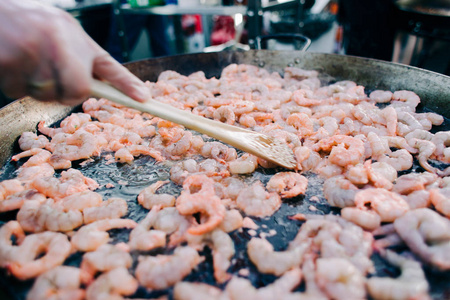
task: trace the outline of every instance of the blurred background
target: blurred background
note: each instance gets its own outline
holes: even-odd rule
[[[275,1],[269,0],[35,0],[64,9],[76,18],[91,37],[121,63],[155,57],[197,52],[220,51],[227,49],[243,51],[260,47],[278,50],[302,49],[308,46],[304,37],[312,41],[306,51],[361,56],[411,65],[448,75],[450,71],[450,0],[279,0]],[[267,37],[271,38],[269,42],[259,43]],[[9,100],[2,100],[2,105]]]

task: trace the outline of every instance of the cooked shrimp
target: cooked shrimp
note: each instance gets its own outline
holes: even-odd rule
[[[410,111],[415,111],[415,109],[420,102],[420,99],[418,95],[411,91],[402,90],[400,91],[395,91],[392,96],[392,98],[391,105],[395,107],[407,107],[412,110]]]
[[[378,124],[374,123],[376,124],[370,125],[362,125],[359,130],[359,133],[366,135],[370,132],[372,132],[378,135],[379,136],[388,136],[389,134],[388,130],[387,129],[384,125]]]
[[[367,289],[370,296],[374,299],[379,300],[396,299],[400,300],[415,299],[427,299],[429,286],[427,280],[420,264],[412,259],[408,259],[394,252],[388,250],[383,252],[383,257],[391,264],[401,269],[401,274],[398,278],[380,277],[372,277],[367,280]]]
[[[385,125],[387,130],[387,134],[392,137],[396,136],[398,121],[397,111],[392,107],[388,106],[381,111],[381,115],[384,119],[383,125],[384,124]]]
[[[108,145],[109,149],[113,151],[117,151],[122,148],[126,146],[139,145],[142,141],[142,140],[141,136],[136,133],[132,132],[125,131],[120,136],[116,137],[116,136],[110,141]]]
[[[309,247],[309,243],[305,243],[297,247],[284,251],[279,251],[275,252],[271,243],[264,239],[256,238],[252,238],[247,245],[247,249],[248,255],[253,264],[255,264],[259,272],[266,274],[272,274],[276,276],[280,276],[286,272],[286,271],[300,266],[303,260],[303,256]]]
[[[79,129],[85,124],[92,120],[90,114],[80,113],[73,113],[61,121],[59,128],[54,128],[44,127],[46,121],[42,121],[38,124],[38,128],[40,132],[48,136],[53,137],[58,133],[62,132],[71,134]]]
[[[310,157],[311,152],[310,148],[309,148],[305,146],[298,146],[300,147],[295,147],[293,150],[295,158],[297,162],[297,169],[299,170],[303,170],[303,168],[302,163]]]
[[[93,280],[95,275],[99,272],[106,272],[118,268],[127,268],[131,267],[132,263],[132,259],[130,254],[126,251],[119,245],[104,244],[94,251],[85,253],[83,256],[80,268],[82,272],[82,281],[86,284],[90,284]]]
[[[151,209],[155,206],[158,205],[162,207],[171,207],[175,205],[175,198],[173,195],[162,193],[156,195],[156,191],[162,186],[170,182],[169,181],[158,181],[152,184],[140,192],[137,199],[140,204],[147,209]]]
[[[201,258],[195,249],[187,246],[175,248],[173,255],[141,256],[135,272],[137,278],[140,284],[147,288],[159,290],[168,288],[181,280],[186,276],[201,262]]]
[[[321,159],[320,155],[316,152],[315,151],[311,151],[310,150],[309,155],[307,158],[300,162],[302,172],[313,171],[319,163],[320,163]]]
[[[321,125],[323,129],[327,132],[329,136],[332,136],[339,133],[339,125],[337,121],[334,117],[328,116],[326,116],[319,119],[318,120],[319,125]]]
[[[377,161],[382,162],[388,163],[398,171],[402,171],[407,170],[411,168],[413,164],[413,159],[412,155],[408,151],[404,149],[399,149],[401,150],[398,150],[383,156],[377,158]]]
[[[432,265],[441,270],[450,270],[450,220],[427,208],[420,208],[408,212],[403,216],[394,221],[394,225],[396,232],[411,250],[415,254],[420,257],[423,261]]]
[[[376,91],[372,91],[369,95],[370,100],[372,100],[378,103],[386,103],[391,101],[393,93],[389,91],[379,90],[374,90]]]
[[[365,167],[362,163],[360,163],[354,166],[353,165],[348,168],[344,175],[346,179],[348,179],[352,184],[357,185],[363,185],[369,183],[369,177],[367,173],[367,169]],[[327,192],[328,194],[328,189]]]
[[[15,178],[23,183],[25,188],[31,188],[31,184],[36,178],[41,177],[48,177],[52,176],[55,172],[54,168],[49,164],[45,163],[40,165],[24,168],[19,168],[17,178]]]
[[[216,287],[209,285],[205,283],[195,282],[180,281],[175,284],[173,291],[174,300],[219,300],[223,297],[222,294],[222,290]]]
[[[155,206],[147,215],[143,220],[139,222],[137,226],[131,231],[129,238],[129,245],[131,249],[135,250],[146,251],[159,247],[164,247],[166,244],[166,232],[159,230],[150,230],[154,223],[157,215],[160,210],[161,206]]]
[[[348,260],[360,270],[363,275],[373,271],[373,263],[370,258],[372,251],[373,235],[366,232],[360,227],[338,216],[332,215],[321,216],[317,215],[304,215],[303,221],[306,217],[306,222],[302,224],[299,231],[294,239],[289,244],[288,250],[300,246],[305,243],[311,243],[308,252],[316,253],[320,253],[321,257],[326,258],[331,258],[335,257],[344,258]]]
[[[292,293],[282,298],[285,300],[324,300],[329,298],[320,288],[317,284],[316,279],[316,273],[315,266],[312,255],[308,255],[305,260],[302,267],[302,274],[304,278],[306,287],[304,292],[298,292]]]
[[[294,127],[298,131],[301,136],[307,136],[314,132],[314,124],[313,122],[307,114],[303,113],[292,113],[286,120],[286,124]]]
[[[15,261],[9,262],[6,266],[9,271],[16,277],[21,280],[33,278],[53,268],[62,264],[72,251],[70,243],[65,235],[61,233],[51,232],[44,232],[26,236],[22,243],[20,245],[17,250],[17,256]],[[38,255],[45,254],[42,256]]]
[[[30,232],[39,232],[47,230],[52,231],[58,231],[65,232],[70,231],[82,225],[83,223],[83,217],[81,212],[76,210],[70,210],[66,212],[55,204],[53,199],[48,199],[45,203],[35,200],[28,201],[23,204],[17,215],[17,219],[25,231]]]
[[[94,98],[90,98],[83,102],[82,107],[83,111],[88,112],[88,111],[99,110],[101,106],[102,105],[110,101],[108,100],[103,98],[99,99]]]
[[[444,123],[444,118],[443,116],[436,113],[430,112],[426,113],[416,113],[415,116],[419,121],[423,121],[425,120],[431,123],[432,125],[437,126],[442,125],[443,121]],[[428,130],[431,129],[431,126],[430,126]]]
[[[128,163],[133,161],[135,156],[143,155],[147,155],[153,157],[155,160],[160,161],[164,161],[165,159],[158,150],[153,149],[143,145],[133,145],[125,147],[124,147],[120,149],[115,153],[115,157],[116,161],[123,163]]]
[[[356,120],[352,120],[351,118],[347,117],[345,119],[344,117],[343,123],[339,125],[340,127],[339,129],[341,134],[350,135],[359,134],[363,125],[362,123]]]
[[[254,172],[258,166],[258,164],[257,157],[253,155],[248,153],[244,153],[243,155],[235,160],[229,161],[228,163],[228,167],[230,171],[231,174],[249,174]]]
[[[0,212],[4,212],[13,210],[20,209],[25,201],[30,200],[37,200],[42,201],[46,199],[46,197],[36,191],[31,189],[25,190],[22,184],[19,180],[14,179],[10,180],[6,180],[0,183]]]
[[[237,158],[236,150],[225,145],[219,142],[206,142],[202,148],[201,151],[201,155],[206,158],[212,158],[220,162],[232,161],[233,160]]]
[[[409,209],[409,207],[405,200],[397,194],[382,188],[370,188],[359,191],[355,196],[355,201],[356,207],[362,210],[368,209],[368,207],[374,210],[380,217],[382,222],[393,222],[399,217],[405,214]]]
[[[302,274],[299,268],[296,268],[289,271],[269,285],[256,289],[249,280],[238,277],[233,277],[226,287],[225,290],[226,299],[241,300],[258,300],[281,299],[290,294],[300,283]]]
[[[425,208],[431,206],[430,191],[426,190],[418,190],[412,192],[407,195],[402,195],[402,196],[408,204],[411,210],[419,208]]]
[[[341,210],[341,216],[345,219],[365,229],[370,231],[380,227],[381,223],[381,218],[378,213],[373,210],[365,209],[360,209],[356,207],[346,207]]]
[[[107,200],[102,202],[100,206],[88,207],[83,210],[83,218],[85,225],[99,220],[106,219],[112,219],[119,218],[123,216],[127,213],[128,209],[127,203],[124,199],[118,198],[110,198]]]
[[[386,179],[391,182],[394,182],[397,178],[398,174],[396,169],[392,166],[384,162],[372,162],[371,165],[372,171],[382,176]]]
[[[243,218],[241,214],[238,210],[234,209],[226,211],[224,219],[219,226],[223,231],[227,232],[231,232],[242,227],[243,225]]]
[[[9,221],[0,227],[0,266],[5,267],[8,263],[16,260],[18,245],[13,245],[12,238],[15,238],[17,244],[21,244],[24,238],[25,238],[25,234],[18,221]]]
[[[117,228],[134,228],[137,226],[137,222],[127,219],[105,219],[91,223],[80,228],[73,236],[71,240],[73,247],[80,251],[86,252],[90,251],[94,251],[102,245],[108,242],[109,238],[109,234],[105,231]]]
[[[70,195],[90,189],[90,190],[94,190],[99,186],[97,182],[87,177],[83,176],[80,170],[70,169],[66,171],[63,171],[60,178],[50,177],[40,177],[36,178],[31,182],[31,186],[43,194],[56,200],[59,199],[64,198]]]
[[[173,246],[185,240],[185,234],[189,228],[193,224],[190,220],[181,215],[175,207],[166,207],[159,211],[153,219],[152,217],[152,225],[155,230],[160,230],[164,232],[168,235],[170,234],[169,246]],[[156,208],[153,209],[156,210]]]
[[[38,148],[32,148],[32,149],[25,151],[13,156],[11,159],[13,161],[17,161],[21,158],[31,156],[26,163],[22,164],[24,168],[32,166],[36,166],[41,165],[47,163],[51,165],[55,169],[67,169],[71,167],[71,161],[57,156],[46,150]]]
[[[374,124],[375,121],[380,121],[380,117],[378,116],[379,110],[372,104],[368,102],[361,102],[353,107],[352,113],[355,118],[355,119],[359,121],[365,125],[370,125]]]
[[[79,286],[81,285],[80,278],[80,269],[68,266],[58,266],[46,272],[37,277],[33,285],[27,295],[26,299],[35,300],[45,300],[50,299],[54,300],[59,299],[67,299],[80,300],[85,299],[85,291]]]
[[[295,197],[301,194],[305,194],[308,183],[307,178],[297,173],[291,172],[280,172],[271,177],[266,186],[267,190],[270,192],[276,192],[280,194],[282,198],[290,198]]]
[[[82,211],[87,208],[93,207],[97,207],[102,205],[102,196],[98,193],[88,190],[86,190],[81,192],[70,195],[62,199],[59,203],[65,211],[73,210]]]
[[[447,188],[437,189],[432,189],[428,192],[430,192],[430,200],[433,205],[434,205],[435,209],[444,215],[448,217],[450,217],[450,187],[445,187]]]
[[[179,185],[182,185],[185,179],[191,174],[198,173],[199,171],[199,166],[197,162],[193,159],[188,159],[183,161],[182,161],[175,164],[170,170],[170,179],[175,183]]]
[[[416,119],[412,113],[405,111],[398,111],[397,114],[398,123],[397,124],[397,134],[401,136],[405,136],[411,132],[415,130],[423,130],[424,128],[422,124]]]
[[[38,124],[38,131],[41,132],[41,133],[53,138],[56,134],[60,133],[64,133],[64,130],[61,128],[57,128],[45,127],[45,121],[40,121]]]
[[[184,131],[182,136],[181,137],[181,138],[176,141],[169,143],[165,151],[171,155],[173,159],[178,159],[179,157],[184,155],[188,153],[192,146],[193,134],[189,131]]]
[[[313,146],[312,150],[317,151],[330,151],[329,160],[334,164],[345,167],[350,164],[354,165],[358,164],[361,160],[363,156],[365,151],[363,142],[359,139],[350,136],[340,135],[337,135],[321,140]]]
[[[232,107],[228,106],[223,106],[219,107],[215,110],[213,115],[214,119],[224,123],[232,125],[235,123],[236,119],[236,117]]]
[[[91,284],[87,287],[86,292],[86,300],[92,300],[109,299],[116,300],[123,299],[122,295],[123,296],[128,296],[134,294],[138,287],[138,282],[133,276],[129,274],[127,269],[123,267],[119,267],[112,270],[102,274]]]
[[[425,170],[429,172],[436,173],[437,169],[431,166],[428,162],[428,161],[433,154],[436,148],[436,147],[431,141],[421,140],[420,139],[412,138],[413,139],[409,140],[409,144],[413,147],[417,148],[419,152],[418,155],[418,159],[420,164]]]
[[[5,200],[7,197],[23,191],[24,191],[24,188],[22,184],[19,180],[15,179],[9,179],[11,180],[7,180],[0,182],[0,201]]]
[[[281,205],[281,201],[280,196],[276,193],[270,193],[265,190],[261,183],[262,182],[257,181],[251,185],[241,190],[236,200],[237,206],[246,214],[250,216],[254,216],[261,217],[269,216],[279,209]]]
[[[342,258],[319,258],[316,262],[317,267],[316,274],[317,285],[332,299],[364,299],[366,296],[366,291],[365,286],[366,280],[362,273],[350,262]]]
[[[249,113],[245,113],[241,115],[238,120],[240,125],[250,128],[255,127],[257,124],[255,118],[248,114]]]
[[[430,132],[427,130],[420,129],[416,129],[405,135],[404,139],[407,140],[410,145],[411,145],[415,142],[414,141],[413,139],[417,139],[431,141],[434,135],[434,134]]]
[[[356,186],[342,175],[334,176],[324,181],[323,190],[324,196],[327,200],[330,205],[335,206],[342,208],[349,206],[354,206],[355,195],[358,191],[358,187]]]
[[[229,280],[231,276],[227,271],[231,264],[231,259],[235,253],[235,246],[233,241],[229,235],[222,230],[216,229],[202,238],[206,240],[212,249],[213,260],[214,276],[215,280],[219,283],[223,283]]]
[[[389,146],[387,141],[376,134],[370,131],[367,135],[367,141],[368,141],[372,151],[371,150],[371,155],[373,159],[377,159],[378,157],[382,156],[386,153],[390,152]]]
[[[236,177],[227,177],[215,182],[214,186],[216,194],[217,195],[223,200],[225,199],[229,199],[233,201],[233,204],[239,194],[241,190],[247,186],[243,181]]]
[[[393,186],[392,181],[384,177],[383,173],[380,173],[373,169],[371,160],[367,160],[364,164],[364,168],[367,170],[367,174],[370,182],[374,186],[378,188],[383,188],[389,190],[391,190]]]
[[[29,150],[35,148],[45,148],[49,142],[49,141],[45,136],[41,135],[36,135],[35,133],[31,132],[23,132],[18,141],[20,149],[24,151]]]
[[[445,155],[446,151],[445,151],[450,145],[450,131],[440,131],[435,134],[431,140],[434,144],[436,148],[434,152],[435,156],[440,160],[444,162],[449,163],[450,161],[450,156]]]
[[[312,92],[304,89],[300,89],[293,92],[291,98],[294,101],[300,106],[314,106],[322,104],[322,100],[311,98],[313,97]]]
[[[422,173],[411,173],[402,175],[398,177],[393,188],[393,191],[403,195],[407,195],[415,191],[424,190],[428,188],[428,186],[437,181],[439,177],[435,174],[427,172]]]
[[[176,201],[176,207],[182,215],[189,215],[200,212],[209,216],[206,222],[199,225],[188,230],[189,233],[198,235],[206,233],[213,230],[215,228],[221,223],[225,216],[225,208],[220,200],[220,198],[215,195],[214,188],[214,181],[210,178],[204,175],[192,175],[185,180],[183,184],[183,189]]]
[[[72,134],[65,137],[65,143],[59,143],[55,144],[52,152],[54,156],[60,157],[71,161],[83,159],[86,159],[94,155],[99,154],[98,140],[93,134],[81,129]],[[54,143],[54,139],[52,139],[52,143]]]

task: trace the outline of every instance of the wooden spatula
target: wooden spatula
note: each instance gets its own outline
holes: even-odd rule
[[[167,104],[153,100],[148,100],[145,104],[135,101],[110,85],[101,81],[93,80],[91,86],[91,94],[96,97],[105,98],[116,103],[142,111],[163,119],[185,126],[185,127],[207,135],[244,151],[252,154],[286,168],[292,169],[297,165],[292,150],[285,144],[267,135],[233,126],[199,116],[176,108]]]

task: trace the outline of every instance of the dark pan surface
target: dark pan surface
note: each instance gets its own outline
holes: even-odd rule
[[[289,64],[308,69],[315,69],[324,73],[323,80],[329,82],[335,80],[353,80],[369,89],[388,89],[392,90],[407,89],[415,91],[423,101],[423,110],[434,110],[449,117],[447,102],[450,96],[450,78],[438,74],[415,68],[354,57],[295,52],[250,51],[246,52],[214,53],[186,55],[136,62],[127,65],[131,71],[144,80],[155,81],[159,73],[165,70],[173,70],[186,75],[202,69],[208,77],[219,76],[222,68],[231,63],[248,63],[279,72]],[[137,203],[137,194],[152,181],[168,179],[170,164],[156,164],[152,158],[140,157],[132,165],[124,164],[106,164],[104,158],[100,157],[85,165],[76,166],[83,174],[96,180],[101,186],[109,182],[116,186],[111,189],[102,188],[97,190],[105,199],[112,196],[127,199],[129,210],[127,217],[139,222],[148,212]],[[15,163],[7,161],[13,151],[17,151],[16,139],[23,131],[36,129],[37,122],[44,120],[49,123],[54,123],[78,108],[64,107],[51,103],[36,103],[33,99],[26,98],[18,101],[0,111],[2,138],[0,146],[3,154],[1,163],[6,162],[0,172],[0,181],[15,177],[14,171],[22,162]],[[322,189],[323,180],[314,174],[306,173],[309,182],[306,195],[289,200],[272,217],[263,219],[253,218],[259,226],[258,233],[276,230],[276,235],[267,238],[275,246],[275,250],[284,250],[295,235],[303,222],[289,220],[287,217],[298,213],[320,214],[339,213],[339,210],[330,208],[323,196]],[[251,237],[248,229],[229,234],[235,243],[236,251],[229,273],[236,274],[243,266],[251,271],[249,278],[255,286],[263,286],[273,281],[275,276],[259,274],[246,255],[246,246]],[[449,274],[426,269],[426,274],[431,287],[432,299],[446,299],[450,297]],[[32,281],[21,282],[8,276],[4,270],[0,270],[0,285],[11,299],[24,299],[27,291],[32,286]],[[191,281],[199,281],[214,284],[210,250],[206,248],[203,253],[208,258],[184,280]],[[388,267],[375,253],[372,258],[376,263],[376,272],[378,276],[398,274],[398,270]],[[245,177],[247,181],[260,180],[265,184],[272,175],[282,169],[267,170],[259,169],[253,175]],[[173,294],[171,289],[150,293],[141,288],[130,298],[147,298]],[[113,242],[127,241],[129,230],[111,230]],[[163,187],[161,191],[179,195],[180,187],[172,183]],[[82,255],[78,253],[66,259],[65,265],[79,265]],[[0,214],[0,224],[15,218],[15,213]],[[150,254],[169,253],[174,249],[156,249]],[[450,122],[446,119],[445,124],[436,129],[441,130],[450,130]],[[411,171],[423,171],[416,163]],[[319,202],[311,201],[311,196],[318,196]],[[131,253],[136,263],[138,253]],[[128,184],[120,185],[124,180]],[[299,290],[305,288],[300,285]]]

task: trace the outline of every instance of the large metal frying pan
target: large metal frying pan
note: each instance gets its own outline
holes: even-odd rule
[[[366,87],[368,91],[375,89],[397,90],[406,89],[416,92],[422,100],[422,107],[436,111],[450,118],[450,110],[447,103],[450,99],[450,77],[417,68],[375,60],[339,55],[312,53],[296,51],[285,52],[261,50],[252,50],[245,52],[230,52],[191,54],[138,61],[126,65],[131,71],[143,80],[155,81],[161,72],[167,70],[173,70],[185,75],[201,70],[205,72],[207,77],[219,76],[223,68],[231,63],[245,63],[259,66],[271,71],[282,72],[284,67],[291,65],[306,69],[314,69],[320,71],[324,81],[329,82],[340,80],[352,80]],[[17,139],[23,131],[35,131],[38,122],[44,120],[47,124],[51,124],[61,119],[77,108],[64,106],[54,103],[39,102],[27,97],[16,101],[0,110],[0,118],[2,126],[0,126],[0,166],[4,165],[17,146]],[[300,212],[307,213],[310,203],[307,199],[319,193],[319,186],[312,190],[310,186],[306,196],[295,206],[283,206],[277,214],[277,222],[267,221],[267,226],[277,226],[278,232],[284,232],[274,243],[281,247],[294,237],[299,225],[294,222],[282,222],[287,215]],[[449,291],[447,285],[448,273],[444,274],[431,274],[429,278],[433,299],[440,299],[445,298]],[[23,283],[5,276],[4,272],[0,272],[0,286],[7,286],[14,295],[12,299],[23,299],[31,283]],[[246,246],[246,238],[235,233],[233,238],[242,241],[235,245],[242,251]],[[201,281],[209,281],[204,267],[191,276],[202,276]],[[0,179],[13,170],[6,165],[0,173]],[[320,208],[325,213],[330,213],[330,206]],[[149,295],[143,293],[136,296],[143,298]],[[124,172],[124,176],[136,176],[128,172]],[[264,278],[257,278],[263,282]],[[5,221],[0,217],[0,222]],[[210,265],[208,270],[213,269]]]
[[[207,77],[219,76],[223,68],[230,63],[243,63],[256,65],[272,71],[282,72],[283,68],[290,65],[306,69],[314,69],[330,77],[324,79],[347,80],[352,80],[364,86],[368,89],[377,89],[396,90],[407,89],[416,92],[422,100],[424,107],[438,112],[445,116],[450,118],[450,77],[414,67],[376,60],[340,55],[292,51],[287,52],[281,51],[252,50],[245,52],[226,52],[191,54],[165,57],[134,62],[126,65],[131,71],[143,80],[155,81],[160,73],[165,70],[173,70],[185,75],[201,70],[205,72]],[[0,119],[2,126],[0,126],[0,167],[11,156],[15,140],[24,131],[35,131],[37,123],[44,119],[48,125],[62,118],[73,108],[53,103],[38,102],[27,97],[18,100],[0,110]]]

